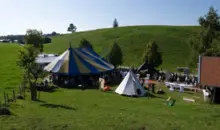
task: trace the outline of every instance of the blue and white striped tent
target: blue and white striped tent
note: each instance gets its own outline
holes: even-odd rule
[[[72,48],[70,47],[69,49],[65,51],[65,52],[55,59],[43,69],[49,72],[61,74],[71,76],[81,75],[92,74],[99,74],[105,72],[112,71],[114,68],[114,66],[106,61],[100,56],[90,48]]]

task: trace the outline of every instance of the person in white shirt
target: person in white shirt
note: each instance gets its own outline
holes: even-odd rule
[[[177,81],[179,84],[180,80],[179,75],[177,78]]]
[[[185,83],[189,82],[188,81],[188,77],[186,75],[185,79]]]

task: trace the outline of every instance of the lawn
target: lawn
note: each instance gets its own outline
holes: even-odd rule
[[[133,98],[121,96],[112,92],[102,92],[98,90],[85,90],[85,91],[73,89],[58,89],[57,91],[52,93],[42,92],[40,95],[41,102],[33,102],[28,99],[24,100],[19,100],[15,103],[11,104],[11,110],[13,111],[13,115],[8,117],[0,117],[0,130],[13,129],[21,130],[25,129],[38,130],[55,129],[53,130],[67,129],[71,130],[75,129],[80,130],[91,129],[98,130],[106,129],[113,130],[144,130],[142,129],[151,130],[219,130],[220,126],[219,122],[220,118],[220,105],[211,105],[202,103],[202,95],[196,94],[196,96],[200,98],[197,103],[188,103],[183,101],[181,97],[191,97],[195,96],[194,94],[190,93],[167,92],[166,95],[155,98],[149,98],[145,97],[137,98]],[[172,107],[165,104],[165,100],[169,95],[177,100],[176,104]]]

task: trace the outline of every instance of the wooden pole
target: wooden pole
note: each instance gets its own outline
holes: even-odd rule
[[[5,91],[4,93],[4,97],[5,105],[7,105],[7,99]]]
[[[13,101],[17,102],[16,101],[15,90],[13,90]]]
[[[7,98],[7,101],[9,104],[10,100],[9,102],[9,97],[8,93],[6,94]]]
[[[38,98],[40,101],[40,91],[38,91]]]
[[[19,91],[20,97],[22,94],[22,89],[20,85],[19,87]]]

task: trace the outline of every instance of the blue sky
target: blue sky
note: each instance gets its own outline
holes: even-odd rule
[[[114,18],[117,18],[120,26],[135,25],[196,25],[199,23],[197,21],[199,16],[206,14],[210,6],[214,6],[216,9],[220,9],[220,0],[0,0],[0,14],[1,18],[0,25],[0,35],[13,34],[24,34],[27,29],[36,29],[41,30],[45,33],[50,33],[54,31],[61,33],[66,33],[67,28],[69,23],[73,23],[77,26],[78,31],[93,30],[91,29],[106,28],[111,27],[113,22]]]

